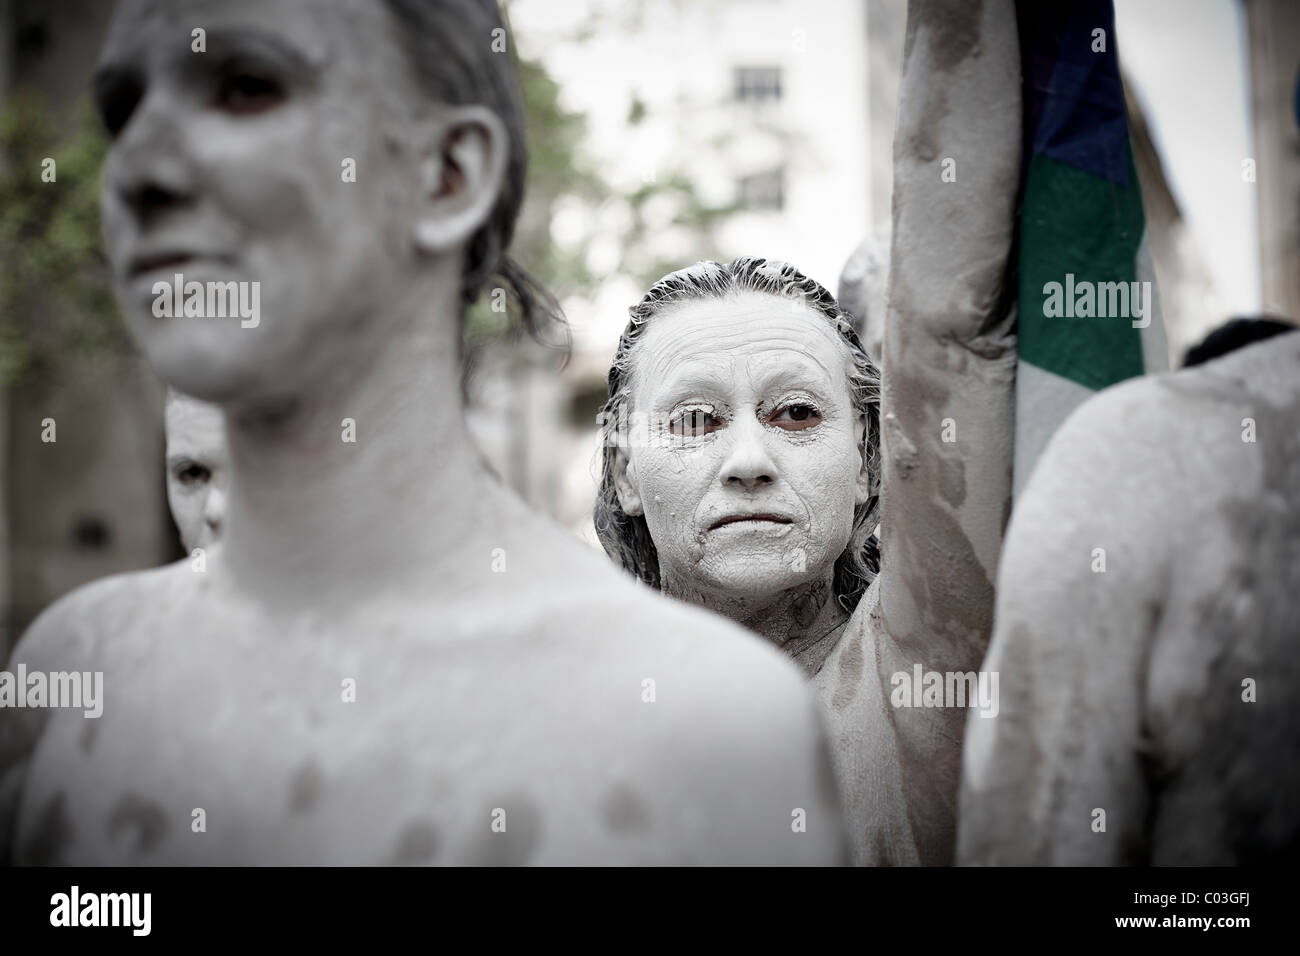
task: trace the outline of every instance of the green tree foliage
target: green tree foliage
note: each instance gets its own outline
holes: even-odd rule
[[[114,303],[100,229],[98,204],[100,173],[108,142],[90,105],[83,103],[66,133],[57,132],[40,95],[22,91],[9,98],[0,111],[0,289],[0,386],[13,387],[46,377],[56,355],[129,350],[129,340]],[[54,182],[42,180],[46,158],[54,159]]]

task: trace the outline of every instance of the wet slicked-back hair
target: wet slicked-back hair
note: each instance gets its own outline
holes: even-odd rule
[[[505,36],[505,25],[495,0],[384,0],[396,24],[417,81],[433,100],[453,106],[481,104],[497,115],[506,127],[509,141],[505,178],[494,209],[466,247],[461,296],[466,306],[474,302],[492,277],[497,276],[511,297],[520,324],[532,337],[543,340],[542,331],[552,324],[564,326],[558,303],[537,280],[506,254],[523,201],[527,164],[524,113],[511,40],[509,52],[500,52],[496,39]]]
[[[848,384],[854,409],[865,414],[867,425],[862,452],[871,477],[870,497],[855,509],[850,542],[835,564],[833,589],[839,603],[851,612],[879,569],[879,547],[873,532],[878,522],[881,457],[879,419],[880,373],[863,348],[850,317],[825,288],[787,263],[755,257],[743,257],[727,264],[707,260],[667,275],[654,284],[639,303],[629,309],[631,319],[621,337],[608,376],[609,397],[601,413],[603,440],[601,480],[594,509],[595,530],[605,550],[622,567],[652,587],[661,588],[659,559],[644,515],[627,515],[618,499],[613,476],[615,448],[629,439],[623,430],[632,417],[632,376],[637,345],[651,319],[680,303],[754,292],[804,303],[833,327],[848,350],[851,363]]]

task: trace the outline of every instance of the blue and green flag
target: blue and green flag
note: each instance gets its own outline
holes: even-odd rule
[[[1115,42],[1111,0],[1018,1],[1017,10],[1023,81],[1024,144],[1018,254],[1018,317],[1019,357],[1016,406],[1015,489],[1018,494],[1046,442],[1068,414],[1096,391],[1131,377],[1168,368],[1165,339],[1146,236],[1142,200],[1130,139],[1126,107]]]

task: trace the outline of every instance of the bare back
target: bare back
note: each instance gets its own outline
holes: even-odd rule
[[[1206,366],[1117,386],[1089,402],[1061,428],[1032,478],[1013,518],[1001,571],[996,632],[986,667],[1002,671],[1002,709],[997,719],[968,724],[959,835],[962,863],[1055,863],[1244,864],[1295,856],[1300,836],[1300,726],[1295,689],[1300,679],[1296,603],[1300,585],[1300,332],[1244,349]]]

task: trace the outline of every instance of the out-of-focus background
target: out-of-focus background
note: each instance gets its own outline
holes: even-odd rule
[[[659,275],[694,261],[754,254],[787,259],[835,292],[846,258],[866,236],[886,230],[890,219],[891,147],[907,0],[513,0],[508,4],[529,115],[532,158],[528,198],[513,252],[560,297],[570,320],[573,352],[562,370],[554,353],[512,334],[487,308],[474,308],[467,326],[469,421],[488,461],[525,499],[595,545],[590,519],[598,455],[595,416],[605,397],[605,374],[629,308]],[[96,577],[159,564],[182,555],[167,510],[163,472],[162,388],[126,339],[106,282],[97,216],[98,176],[106,142],[88,105],[87,87],[113,6],[103,0],[0,0],[0,576],[0,661],[35,614],[65,592]],[[1300,319],[1300,5],[1290,0],[1115,0],[1116,31],[1172,365],[1200,336],[1232,315],[1267,312]],[[41,179],[46,157],[56,159],[56,182]],[[47,418],[57,422],[57,442],[41,441]]]

